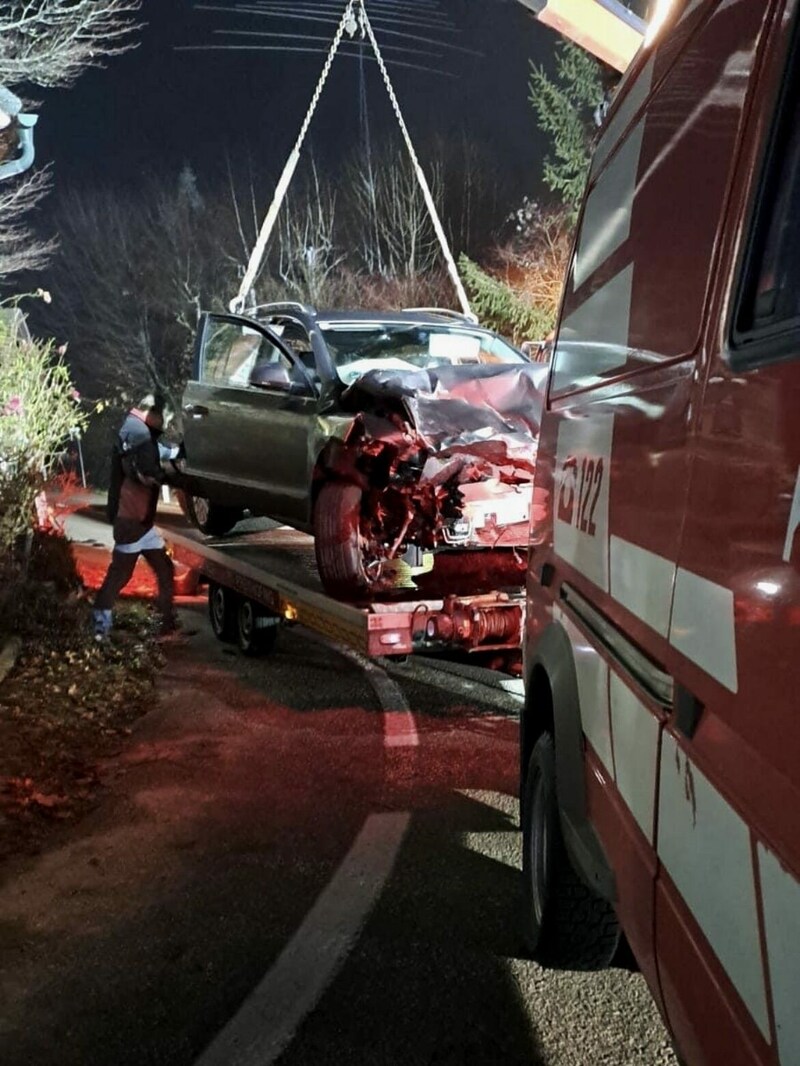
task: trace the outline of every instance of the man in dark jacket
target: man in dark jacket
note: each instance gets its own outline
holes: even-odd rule
[[[174,568],[162,538],[154,526],[161,486],[168,480],[161,459],[177,459],[180,450],[158,443],[164,427],[164,402],[160,396],[149,397],[129,413],[120,431],[112,456],[111,482],[108,503],[108,517],[113,524],[114,548],[112,560],[94,604],[95,637],[100,642],[107,637],[113,622],[112,608],[117,597],[132,577],[138,557],[142,555],[155,574],[158,582],[157,606],[161,617],[162,632],[167,633],[175,630],[174,595]]]

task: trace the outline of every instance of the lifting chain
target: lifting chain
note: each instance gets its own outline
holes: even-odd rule
[[[391,79],[364,5],[364,0],[360,0],[360,14],[362,30],[366,33],[370,41],[394,111],[397,119],[419,184],[452,281],[456,290],[463,313],[469,318],[477,320],[473,314],[447,237],[440,219],[430,187],[417,155],[400,107]]]
[[[360,31],[361,37],[370,41],[429,213],[464,314],[475,320],[425,174],[418,158],[406,124],[389,74],[366,10],[365,0],[348,0],[297,139],[277,186],[268,212],[260,231],[237,295],[230,303],[230,309],[235,313],[242,313],[260,271],[266,250],[280,210],[300,159],[300,153],[345,33],[352,38]]]

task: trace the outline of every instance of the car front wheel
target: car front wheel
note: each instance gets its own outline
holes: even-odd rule
[[[328,594],[344,599],[357,599],[368,592],[372,583],[365,563],[361,525],[362,490],[355,484],[331,481],[321,487],[316,503],[314,514],[314,532],[316,560],[323,586]]]
[[[523,889],[524,897],[523,934],[530,956],[541,964],[554,968],[586,971],[605,969],[612,963],[621,935],[618,920],[611,904],[594,893],[581,879],[572,865],[561,832],[556,790],[555,747],[551,733],[542,733],[531,754],[524,791],[523,814]]]

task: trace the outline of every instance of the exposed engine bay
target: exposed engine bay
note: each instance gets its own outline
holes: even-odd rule
[[[457,549],[515,550],[521,579],[528,538],[539,423],[547,371],[542,365],[439,367],[424,371],[373,370],[354,381],[340,396],[340,409],[358,411],[343,439],[331,443],[326,458],[326,475],[356,483],[362,489],[361,532],[366,555],[381,572],[380,586],[413,587],[413,579],[433,569],[435,553]]]

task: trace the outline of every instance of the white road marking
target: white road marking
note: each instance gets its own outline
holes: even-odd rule
[[[301,1023],[315,1007],[343,964],[391,873],[410,820],[408,811],[370,815],[346,858],[274,965],[233,1018],[196,1062],[196,1066],[271,1066],[288,1047]]]
[[[236,1014],[197,1060],[194,1066],[271,1066],[286,1049],[305,1018],[311,1013],[343,965],[375,903],[391,873],[411,819],[410,812],[370,814],[351,849],[280,956]],[[331,648],[363,670],[384,711],[384,740],[386,747],[419,746],[415,722],[401,689],[381,668],[353,650],[308,632],[308,639]]]
[[[419,747],[419,736],[413,715],[401,689],[388,675],[385,670],[360,654],[350,649],[337,645],[336,650],[345,657],[356,663],[364,672],[371,686],[376,693],[384,710],[384,743],[387,748],[408,747]]]
[[[311,631],[304,631],[305,637],[311,641],[333,649],[338,654],[355,664],[364,672],[370,685],[377,695],[383,709],[384,725],[384,743],[387,748],[419,746],[419,737],[413,715],[401,689],[388,675],[385,670],[358,652],[344,645],[327,639]]]
[[[389,664],[386,668],[402,678],[409,678],[426,685],[440,689],[463,698],[468,698],[482,705],[488,705],[505,712],[505,716],[518,714],[520,707],[524,700],[523,681],[467,664],[413,658],[406,664]]]

